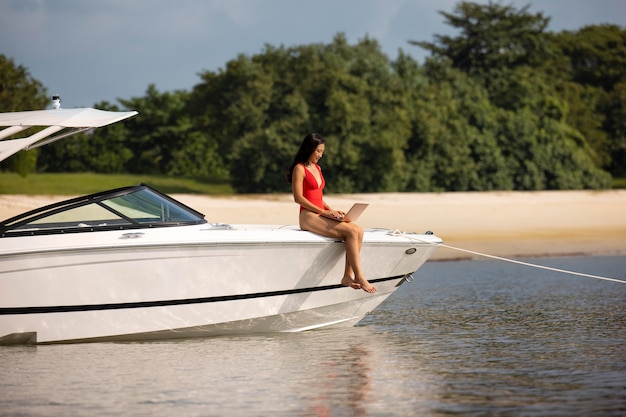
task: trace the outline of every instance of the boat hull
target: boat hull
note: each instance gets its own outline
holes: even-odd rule
[[[338,285],[343,273],[345,254],[343,243],[291,228],[258,228],[243,226],[228,228],[201,225],[167,229],[143,230],[137,233],[114,231],[72,236],[45,236],[38,239],[37,248],[29,247],[27,237],[4,239],[0,254],[0,344],[25,343],[56,343],[201,337],[230,334],[303,331],[318,328],[353,326],[394,292],[402,282],[422,265],[437,247],[438,237],[419,235],[427,243],[404,238],[383,230],[367,231],[361,254],[363,266],[369,279],[379,289],[374,295]]]

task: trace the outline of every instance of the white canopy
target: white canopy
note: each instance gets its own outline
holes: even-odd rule
[[[0,131],[0,162],[18,151],[32,149],[85,130],[108,125],[136,115],[137,111],[123,112],[106,111],[89,108],[78,108],[76,109],[62,109],[29,111],[4,113],[0,114],[0,126],[11,126]],[[47,128],[28,137],[20,139],[2,140],[7,137],[34,126],[48,126]],[[45,140],[44,139],[68,127],[73,130]]]

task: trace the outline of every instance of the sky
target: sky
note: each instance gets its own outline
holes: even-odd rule
[[[144,96],[148,86],[154,83],[159,91],[190,90],[201,81],[198,74],[204,71],[218,71],[241,53],[250,56],[262,53],[266,45],[289,47],[317,43],[329,44],[338,33],[343,33],[351,45],[366,37],[377,40],[385,54],[392,60],[396,59],[400,49],[420,62],[428,55],[422,48],[408,44],[408,40],[433,41],[436,34],[456,35],[456,31],[445,23],[439,11],[452,13],[458,0],[0,0],[0,52],[28,70],[31,76],[41,82],[50,94],[60,94],[64,108],[90,107],[102,101],[118,104],[117,100]],[[499,3],[520,9],[528,4],[530,13],[541,13],[551,19],[548,30],[558,32],[565,30],[575,31],[586,25],[610,23],[626,27],[626,0],[510,0]],[[475,0],[486,5],[489,1]]]

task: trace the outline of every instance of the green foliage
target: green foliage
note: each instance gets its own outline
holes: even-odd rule
[[[466,73],[479,82],[487,89],[489,99],[496,107],[522,114],[533,114],[537,129],[553,124],[560,126],[558,136],[549,140],[558,142],[565,123],[579,133],[570,136],[575,137],[576,150],[570,147],[561,148],[579,156],[551,153],[552,157],[573,158],[586,165],[589,158],[596,166],[619,174],[623,159],[623,137],[619,132],[620,101],[613,92],[626,71],[626,31],[614,25],[589,26],[576,33],[564,32],[558,35],[544,32],[550,19],[540,14],[530,14],[527,7],[517,10],[513,7],[490,2],[484,5],[467,2],[459,2],[453,14],[442,12],[448,24],[461,31],[459,36],[436,36],[435,43],[411,41],[411,43],[431,51],[436,59],[449,61],[450,65]],[[524,187],[544,187],[548,183],[532,173],[537,168],[533,161],[515,162],[517,169],[527,164],[531,174],[522,175]],[[575,187],[588,187],[587,183],[606,184],[606,175],[594,169],[593,180],[578,180]],[[554,169],[561,166],[557,160]],[[612,162],[615,156],[618,162]]]
[[[607,164],[610,172],[617,176],[623,177],[626,176],[626,79],[622,82],[615,84],[611,93],[607,95],[602,105],[602,109],[606,118],[603,124],[604,130],[611,139],[608,145],[608,152],[610,155],[610,162]]]
[[[601,88],[607,91],[611,91],[616,83],[623,82],[626,78],[626,30],[616,25],[605,24],[584,27],[576,32],[563,32],[555,39],[561,47],[563,54],[569,58],[571,64],[572,78],[577,83]]]
[[[514,189],[521,190],[599,188],[610,188],[611,176],[596,167],[585,152],[579,145],[581,140],[578,133],[566,125],[548,118],[541,119],[541,116],[527,110],[522,112],[514,113],[508,112],[503,114],[501,137],[509,143],[506,156],[509,165],[514,173]]]
[[[129,131],[124,123],[118,123],[112,125],[78,134],[64,140],[55,142],[47,146],[40,148],[39,167],[39,172],[85,172],[108,173],[125,173],[125,165],[132,157],[132,152],[127,146],[129,135]],[[118,107],[105,102],[96,105],[96,107],[103,110],[120,111]]]
[[[239,192],[261,192],[290,190],[284,179],[285,171],[302,138],[310,131],[319,131],[328,138],[328,152],[324,167],[326,175],[336,180],[329,182],[329,190],[337,192],[367,191],[395,187],[404,167],[402,151],[410,128],[403,102],[397,75],[393,73],[389,60],[381,51],[377,42],[365,38],[354,47],[347,44],[345,36],[339,34],[330,45],[311,45],[288,48],[267,46],[264,54],[250,58],[242,56],[227,64],[227,70],[216,74],[208,72],[201,75],[204,81],[193,89],[190,111],[198,122],[198,129],[214,133],[218,138],[220,153],[226,156],[233,184]],[[390,126],[399,127],[404,124],[405,133],[390,130]]]
[[[529,5],[517,11],[513,6],[490,2],[485,5],[464,1],[455,6],[454,13],[440,12],[445,18],[447,24],[461,31],[460,36],[455,37],[443,35],[435,35],[436,42],[409,41],[410,43],[428,49],[436,56],[446,57],[451,60],[452,66],[474,76],[482,76],[489,73],[492,68],[513,68],[521,66],[535,66],[546,58],[548,46],[542,34],[551,20],[540,13],[533,15],[528,13]]]
[[[372,192],[571,189],[611,187],[611,174],[626,176],[626,30],[613,25],[589,26],[577,32],[546,33],[549,17],[493,2],[483,4],[461,1],[451,13],[440,12],[448,24],[459,31],[459,35],[435,35],[435,42],[409,42],[433,53],[422,65],[400,50],[395,62],[386,57],[376,40],[365,37],[352,46],[341,33],[328,44],[313,44],[288,47],[267,45],[258,55],[239,55],[220,70],[200,72],[200,82],[190,91],[159,92],[154,85],[149,85],[144,96],[119,101],[122,108],[138,110],[138,117],[42,148],[37,164],[39,171],[62,172],[135,173],[175,177],[228,178],[237,193],[290,192],[284,175],[304,135],[314,131],[326,136],[326,153],[322,162],[328,192]],[[118,111],[117,106],[104,102],[98,108]],[[28,96],[37,96],[34,86],[22,88]]]
[[[139,110],[139,115],[124,122],[115,124],[56,143],[42,149],[41,164],[42,170],[49,172],[72,172],[123,173],[179,175],[223,178],[227,172],[221,157],[217,154],[217,144],[206,134],[195,129],[185,109],[188,99],[188,93],[183,92],[165,93],[158,92],[153,84],[147,88],[146,97],[120,101],[126,108]],[[102,110],[120,111],[118,107],[106,102],[95,105]]]
[[[554,41],[569,64],[568,76],[571,81],[568,85],[572,90],[582,92],[578,97],[569,96],[568,100],[573,110],[568,122],[582,133],[590,146],[595,163],[600,167],[606,169],[614,175],[623,176],[626,172],[626,133],[624,120],[626,101],[624,97],[624,85],[626,85],[626,29],[615,25],[598,25],[596,26],[587,26],[576,32],[562,32],[554,37]]]
[[[626,178],[613,178],[612,188],[615,189],[626,189]]]
[[[126,108],[138,110],[139,116],[131,119],[124,123],[125,128],[132,133],[125,142],[133,155],[125,164],[125,168],[128,172],[139,173],[178,175],[223,176],[225,170],[221,158],[216,156],[217,144],[207,133],[195,129],[186,110],[189,94],[182,91],[171,93],[159,93],[154,85],[150,85],[144,97],[120,101]]]
[[[13,173],[0,173],[0,194],[55,195],[66,195],[71,196],[88,194],[115,188],[146,183],[166,193],[204,194],[221,195],[230,195],[235,193],[226,180],[218,180],[200,177],[177,177],[119,174],[73,173],[39,173],[23,177]]]
[[[3,163],[3,171],[14,172],[18,174],[23,177],[25,177],[31,173],[35,172],[37,163],[38,150],[27,152],[19,152],[6,159]]]
[[[15,64],[13,60],[0,53],[0,112],[8,112],[32,110],[36,110],[45,108],[49,101],[47,91],[42,84],[31,76],[29,72],[24,66]]]
[[[257,131],[251,135],[246,135],[238,140],[234,146],[232,162],[231,177],[233,187],[240,193],[270,193],[280,191],[285,192],[289,190],[285,177],[286,170],[283,161],[289,161],[298,149],[284,140],[282,135],[277,133],[273,128],[261,132]]]
[[[13,60],[0,53],[0,112],[9,112],[42,109],[48,104],[47,91],[40,82],[32,77],[26,68],[21,65],[16,65]],[[37,163],[37,151],[31,151],[29,154],[19,153],[9,158],[0,165],[0,170],[4,171],[15,172],[23,176],[35,171]]]

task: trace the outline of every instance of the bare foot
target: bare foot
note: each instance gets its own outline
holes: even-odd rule
[[[369,293],[375,293],[377,290],[374,286],[369,283],[366,279],[362,278],[354,280],[356,283],[360,284],[360,288]]]
[[[361,285],[359,283],[355,282],[353,278],[351,276],[345,275],[344,276],[341,281],[341,285],[348,287],[348,286],[354,289],[360,289]]]

